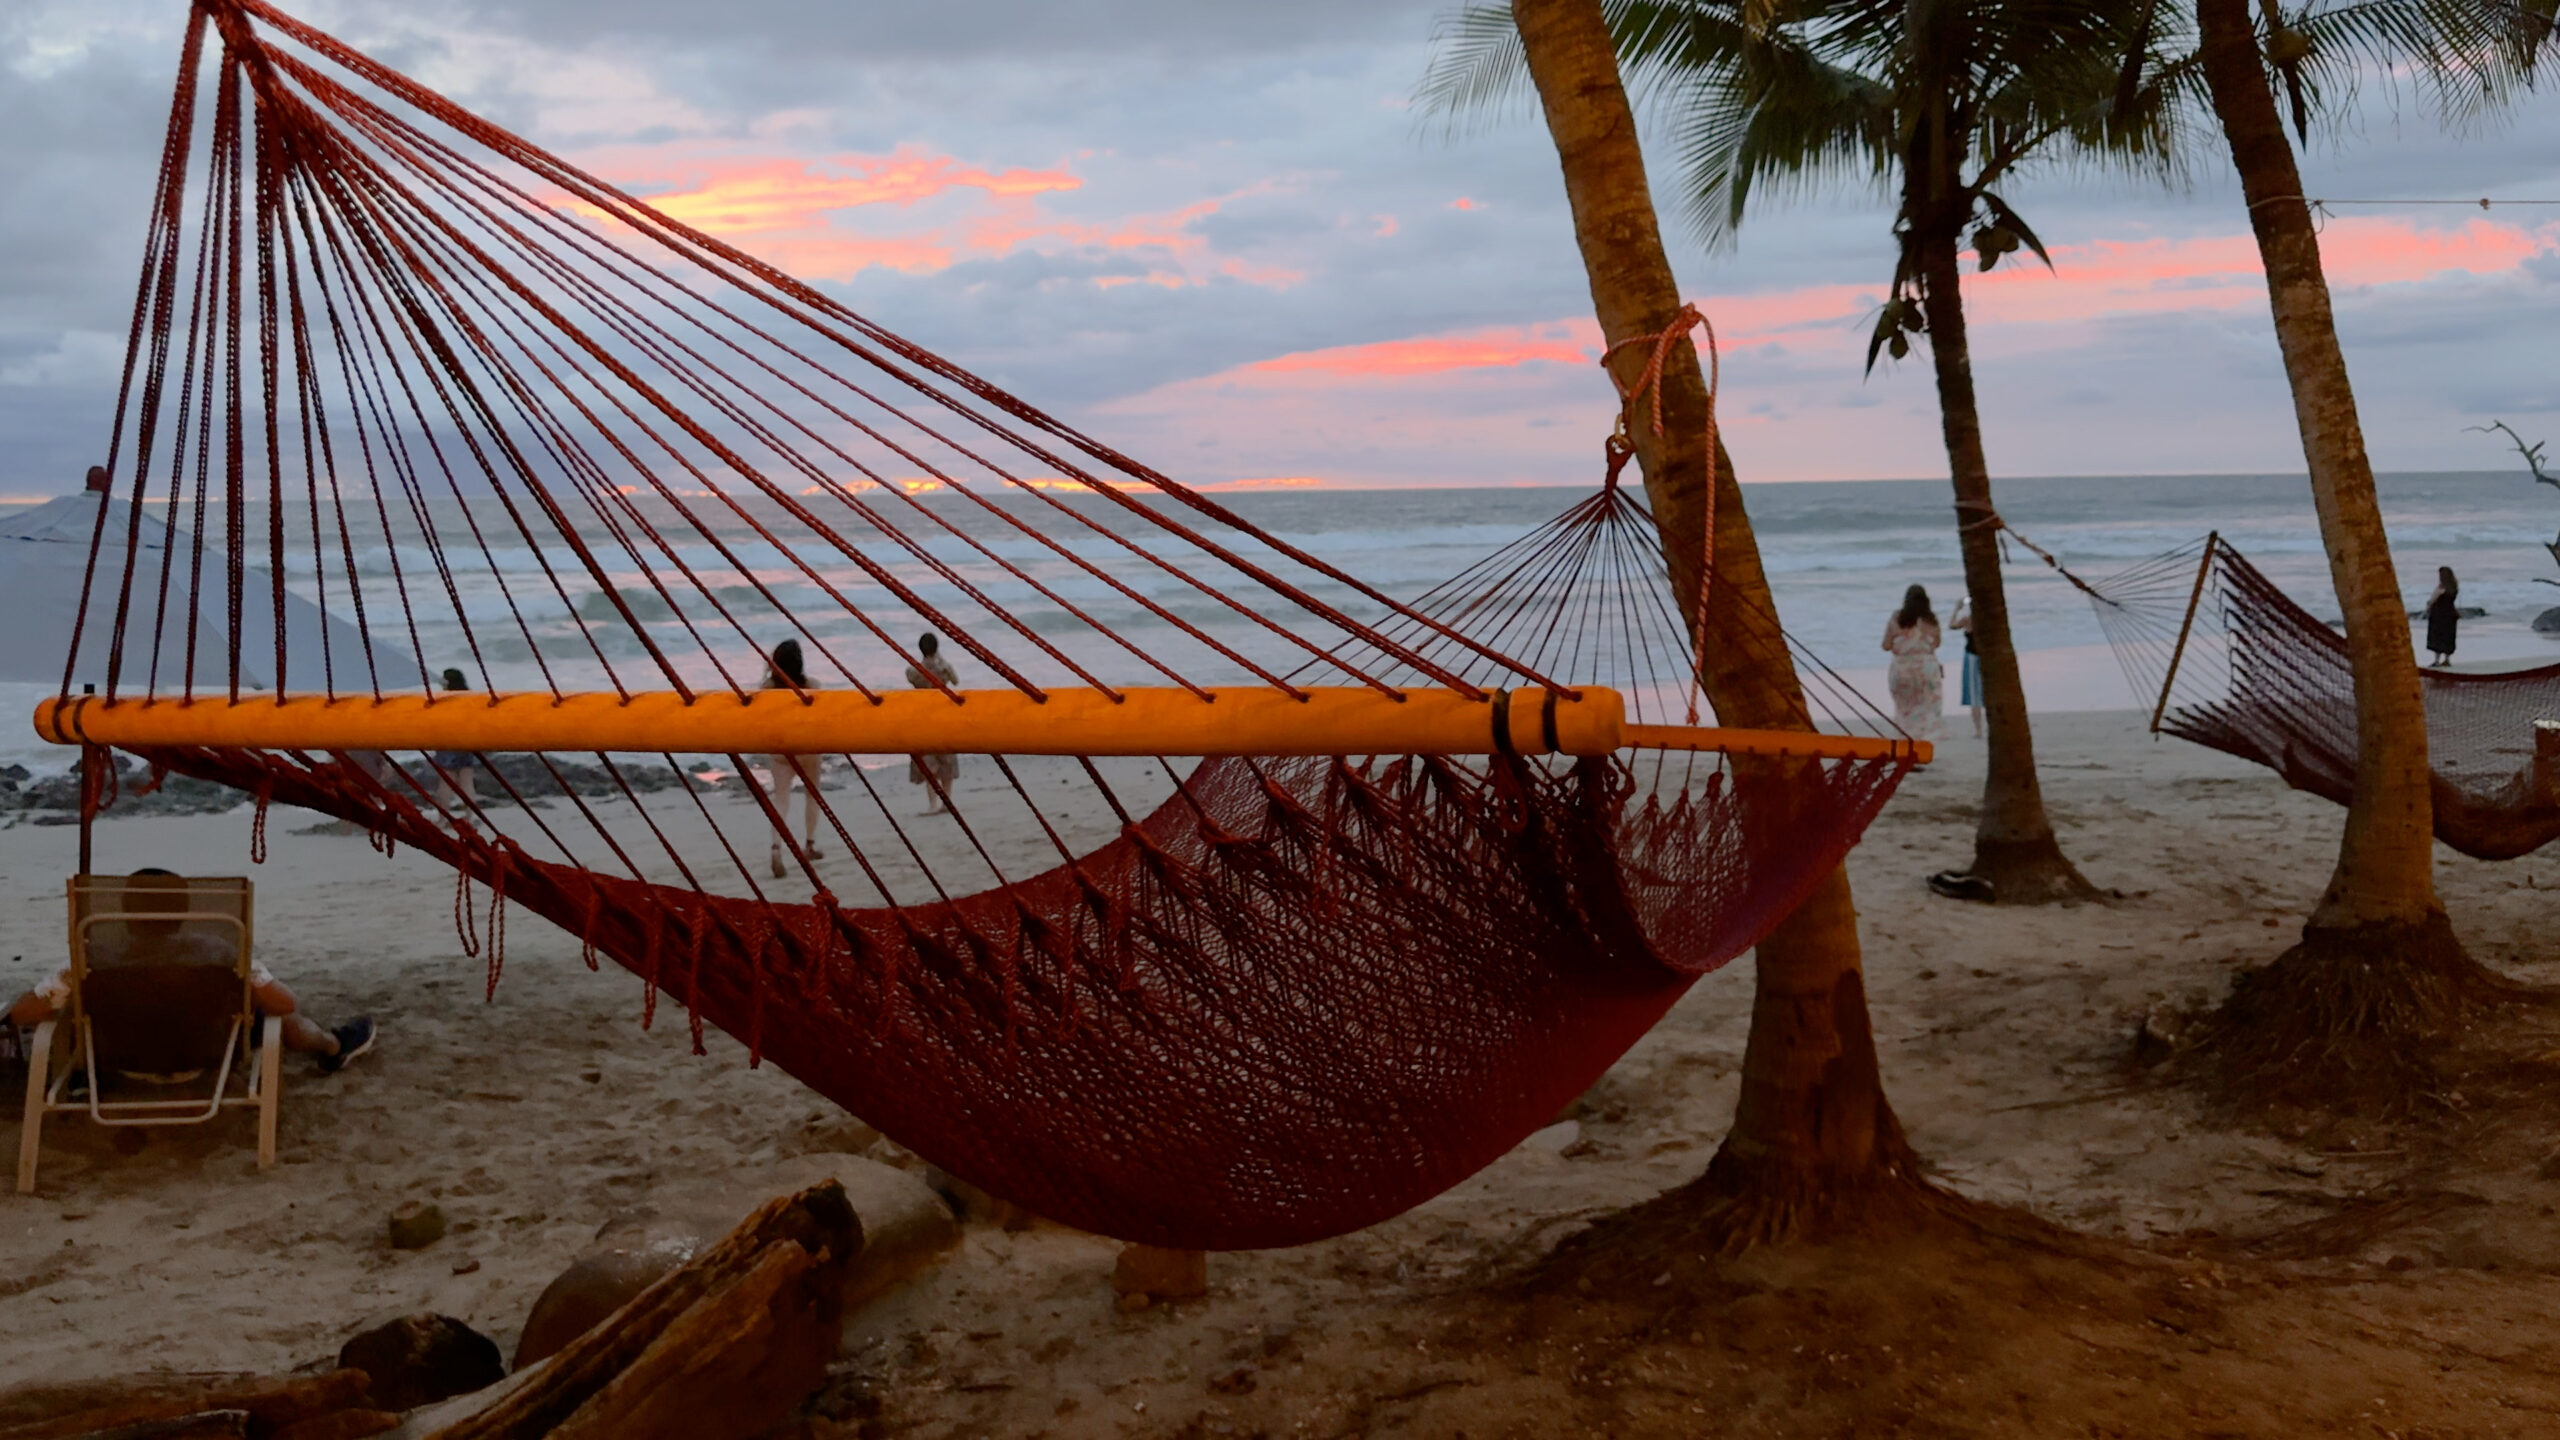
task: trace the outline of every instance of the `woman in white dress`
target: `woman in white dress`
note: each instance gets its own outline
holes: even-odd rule
[[[1889,617],[1881,648],[1892,654],[1887,683],[1896,708],[1898,726],[1915,739],[1936,740],[1943,728],[1943,668],[1936,654],[1943,635],[1924,588],[1916,583],[1908,588],[1902,606]]]
[[[909,781],[928,787],[931,799],[925,814],[940,813],[945,809],[951,787],[959,771],[957,755],[950,754],[915,754],[910,756]],[[957,670],[940,654],[938,636],[927,631],[918,642],[919,662],[906,668],[906,678],[911,687],[927,689],[940,687],[958,689]]]
[[[823,856],[817,838],[819,803],[818,792],[823,756],[813,754],[791,755],[774,754],[765,757],[773,797],[774,813],[784,827],[772,839],[769,868],[776,879],[787,875],[784,851],[791,797],[795,782],[805,783],[803,849],[812,863]],[[796,639],[787,639],[772,649],[763,689],[795,689],[804,692],[814,689],[806,674],[803,653]]]

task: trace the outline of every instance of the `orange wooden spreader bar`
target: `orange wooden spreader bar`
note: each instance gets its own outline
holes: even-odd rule
[[[1780,756],[1868,759],[1906,757],[1919,766],[1933,761],[1933,743],[1901,737],[1852,736],[1812,732],[1660,725],[1628,724],[1621,727],[1621,745],[1627,748]]]
[[[1015,690],[893,691],[872,700],[851,691],[711,693],[688,700],[672,692],[406,696],[381,699],[298,696],[193,699],[76,697],[46,701],[34,713],[38,735],[55,743],[293,750],[454,750],[475,752],[934,753],[1114,756],[1488,754],[1507,749],[1522,754],[1605,755],[1626,747],[1834,757],[1910,754],[1926,762],[1926,745],[1835,735],[1627,724],[1622,696],[1601,686],[1568,693],[1531,689],[1476,697],[1423,688],[1394,695],[1363,687],[1307,687],[1302,700],[1266,686],[1211,689],[1206,700],[1184,689],[1130,688],[1113,697],[1092,689],[1059,689],[1039,700]]]

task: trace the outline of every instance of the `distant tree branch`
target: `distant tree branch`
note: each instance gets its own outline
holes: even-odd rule
[[[2465,427],[2466,432],[2505,434],[2528,465],[2535,480],[2560,490],[2560,476],[2555,476],[2544,468],[2543,456],[2546,442],[2536,442],[2529,445],[2515,430],[2504,422],[2493,420],[2489,425]]]

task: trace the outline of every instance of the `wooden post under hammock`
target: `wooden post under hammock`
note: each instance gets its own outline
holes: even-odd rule
[[[321,751],[410,750],[702,753],[937,753],[1102,756],[1259,756],[1557,754],[1600,757],[1627,747],[1802,757],[1931,759],[1931,746],[1910,739],[1626,723],[1624,698],[1606,687],[1466,694],[1448,690],[1309,687],[1295,695],[1263,686],[1189,691],[1167,688],[1058,689],[1040,699],[1014,690],[894,691],[873,699],[848,691],[717,693],[688,698],[672,693],[402,697],[63,698],[38,706],[34,727],[48,741],[96,745]]]
[[[2219,539],[2218,530],[2209,533],[2198,568],[2197,577],[2162,682],[2149,727],[2151,734],[2159,733],[2199,606],[2211,574]]]

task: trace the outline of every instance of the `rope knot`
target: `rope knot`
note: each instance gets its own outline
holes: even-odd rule
[[[1620,487],[1623,470],[1637,452],[1624,433],[1622,416],[1621,427],[1610,435],[1604,445],[1606,468],[1604,479],[1604,489],[1613,491]]]
[[[2093,587],[2063,564],[2057,556],[2010,526],[1995,508],[1987,502],[1958,499],[1954,504],[1960,514],[1967,511],[1980,512],[1980,518],[1960,521],[1959,534],[1988,529],[2000,535],[2005,560],[2007,542],[2012,539],[2034,554],[2070,584],[2093,599],[2112,605],[2118,603]]]
[[[1650,431],[1658,437],[1666,432],[1660,397],[1661,376],[1673,346],[1693,328],[1705,327],[1710,359],[1708,387],[1710,402],[1710,434],[1713,428],[1712,403],[1717,386],[1715,354],[1716,346],[1712,325],[1696,303],[1685,303],[1661,332],[1626,337],[1607,346],[1600,361],[1605,369],[1615,352],[1631,346],[1649,343],[1653,346],[1644,372],[1633,386],[1618,382],[1614,370],[1608,371],[1622,398],[1621,434],[1624,429],[1624,412],[1631,411],[1638,395],[1648,398],[1652,412]]]
[[[269,811],[274,791],[274,778],[271,772],[263,775],[255,794],[255,807],[251,839],[251,862],[261,866],[266,862],[268,854],[267,836]]]
[[[1690,724],[1697,724],[1706,665],[1707,631],[1706,615],[1715,566],[1716,517],[1720,462],[1716,403],[1720,388],[1720,352],[1712,324],[1695,302],[1686,302],[1661,332],[1626,337],[1607,346],[1600,360],[1622,400],[1617,429],[1609,441],[1607,486],[1615,488],[1626,456],[1635,453],[1626,423],[1640,395],[1652,408],[1650,431],[1657,438],[1666,434],[1661,393],[1662,376],[1673,347],[1693,329],[1703,329],[1705,358],[1704,477],[1697,599],[1690,615],[1692,662],[1687,709]],[[1619,383],[1615,370],[1607,370],[1609,359],[1622,348],[1650,343],[1652,348],[1644,370],[1634,385]]]
[[[1980,512],[1980,519],[1960,520],[1959,533],[1966,533],[1981,529],[2004,531],[2009,529],[2004,519],[1994,507],[1987,502],[1958,499],[1953,504],[1959,513],[1970,511]]]

